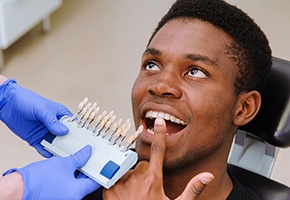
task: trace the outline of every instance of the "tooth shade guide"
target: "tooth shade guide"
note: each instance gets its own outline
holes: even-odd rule
[[[90,114],[89,119],[89,121],[88,119],[85,125],[85,129],[86,127],[88,129],[90,124],[93,122],[96,115],[95,111],[94,111]]]
[[[144,129],[144,126],[142,125],[140,125],[137,130],[137,131],[140,135],[141,131],[142,133]]]
[[[118,120],[117,123],[117,127],[121,126],[122,122],[123,124],[123,119],[122,118]]]
[[[144,129],[143,125],[140,125],[136,131],[131,135],[129,136],[126,142],[127,142],[127,145],[125,149],[122,149],[125,151],[129,149],[131,145],[132,146],[134,144],[137,139],[139,135]]]
[[[83,128],[85,124],[89,119],[90,113],[86,113],[84,117],[84,120],[81,120],[80,122],[82,125]]]
[[[113,123],[111,126],[112,131],[115,132],[117,128],[118,124],[117,126],[117,123]]]
[[[83,109],[86,104],[88,100],[87,96],[83,101],[79,104],[78,109],[80,111]]]
[[[106,115],[107,113],[107,111],[103,111],[98,117],[96,121],[99,123]]]
[[[78,120],[80,125],[85,119],[86,121],[86,117],[88,117],[87,114],[88,113],[92,112],[91,105],[92,107],[92,103],[90,101],[82,110],[79,115],[80,115],[79,119]]]
[[[112,111],[108,114],[109,118],[110,118],[114,115],[114,111]]]
[[[97,104],[96,102],[92,104],[91,102],[87,104],[84,108],[81,113],[83,113],[83,114],[79,119],[79,125],[80,123],[81,127],[84,127],[87,121],[89,121],[88,125],[87,126],[93,121],[95,115],[95,111]]]
[[[92,104],[90,101],[83,109],[81,113],[83,115],[86,113],[91,106]]]
[[[105,125],[105,128],[108,128],[105,130],[109,129],[112,123],[112,120],[108,120]]]
[[[84,128],[91,131],[93,137],[100,137],[105,140],[107,140],[110,145],[116,145],[120,147],[122,146],[127,148],[133,144],[138,136],[143,130],[143,126],[140,126],[132,135],[128,134],[131,127],[130,118],[125,121],[121,118],[121,119],[116,120],[116,115],[114,115],[114,111],[110,111],[109,113],[106,111],[101,112],[101,114],[97,115],[100,111],[100,107],[97,107],[97,103],[88,102],[88,98],[86,98],[78,105],[78,117],[79,115],[78,121],[80,128]],[[90,125],[93,127],[89,130]]]
[[[74,121],[79,113],[81,112],[85,104],[87,103],[88,99],[87,97],[83,99],[83,102],[82,100],[78,106],[78,111],[72,116],[70,121]]]
[[[93,132],[94,133],[95,133],[102,120],[105,116],[107,113],[107,111],[103,111],[96,119],[96,123],[97,123],[92,130]]]
[[[107,115],[107,111],[99,112],[101,110],[96,103],[88,103],[88,99],[86,98],[78,105],[78,110],[72,117],[66,116],[62,117],[59,121],[69,128],[68,134],[61,136],[57,136],[51,141],[44,139],[41,143],[45,148],[55,156],[66,157],[88,144],[92,146],[93,150],[92,155],[86,164],[81,168],[79,170],[108,189],[110,187],[137,162],[138,158],[137,153],[127,148],[135,141],[138,134],[134,133],[131,137],[131,144],[127,143],[131,126],[130,120],[123,121],[123,119],[118,119],[112,110]],[[107,177],[102,172],[107,163],[113,161],[118,166],[120,166],[119,171],[115,174],[113,178],[108,181],[103,177]]]
[[[110,119],[110,120],[112,123],[115,122],[116,118],[116,115],[113,115]]]

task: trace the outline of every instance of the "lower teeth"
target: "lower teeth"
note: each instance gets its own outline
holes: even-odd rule
[[[147,129],[148,133],[152,134],[153,136],[155,133],[153,129],[152,129]],[[168,133],[165,135],[170,135]]]
[[[154,130],[150,129],[147,129],[147,130],[150,134],[154,135]]]

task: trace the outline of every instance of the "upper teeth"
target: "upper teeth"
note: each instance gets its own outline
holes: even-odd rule
[[[180,119],[167,113],[160,112],[154,111],[149,111],[147,112],[145,117],[148,118],[158,118],[156,117],[162,118],[166,120],[170,120],[172,122],[179,124],[186,125],[186,123]]]

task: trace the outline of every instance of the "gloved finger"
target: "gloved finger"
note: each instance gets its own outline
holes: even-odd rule
[[[34,144],[33,146],[37,151],[37,152],[43,156],[43,157],[48,158],[52,157],[53,156],[50,152],[46,151],[42,145],[38,143],[39,144]]]
[[[77,169],[85,165],[87,161],[88,161],[92,154],[92,147],[90,145],[86,145],[86,146],[78,151],[74,154],[71,155],[67,158],[70,159],[72,162],[73,166]]]

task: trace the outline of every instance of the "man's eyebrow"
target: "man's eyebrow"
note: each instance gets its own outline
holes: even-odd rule
[[[213,66],[217,66],[217,65],[216,61],[215,61],[211,59],[206,56],[195,54],[188,54],[185,56],[188,60],[189,59],[193,61],[200,61],[205,62],[205,63]]]
[[[143,55],[149,54],[152,55],[161,55],[161,52],[158,50],[154,48],[148,48],[144,51]]]
[[[206,56],[201,55],[197,54],[186,54],[185,57],[187,59],[189,59],[193,61],[201,61],[205,63],[213,66],[217,66],[217,65],[216,61],[213,60]],[[148,48],[144,51],[143,55],[161,55],[162,53],[158,50],[154,48]]]

